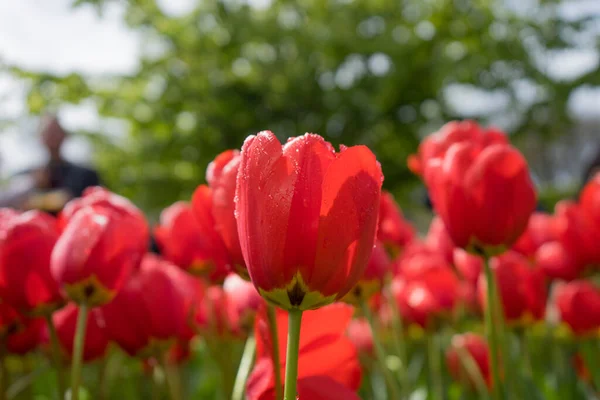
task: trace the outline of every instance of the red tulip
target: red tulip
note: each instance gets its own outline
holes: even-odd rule
[[[555,294],[556,303],[562,322],[568,326],[576,336],[600,335],[600,290],[590,282],[584,281],[573,281],[557,287]]]
[[[471,285],[476,286],[482,271],[483,271],[483,260],[479,257],[471,254],[462,249],[456,248],[453,252],[453,262],[456,269],[463,279]]]
[[[188,321],[191,316],[193,304],[195,285],[193,278],[174,265],[152,254],[146,254],[143,259],[139,269],[133,273],[129,280],[113,301],[101,308],[109,339],[117,343],[130,355],[136,355],[142,351],[150,353],[167,349],[173,341],[184,338],[188,329]]]
[[[492,258],[490,262],[490,267],[496,278],[499,296],[502,305],[505,321],[510,324],[524,325],[544,319],[545,314],[547,295],[545,276],[539,268],[532,268],[527,259],[515,252],[509,252],[500,256]],[[479,280],[479,298],[482,308],[486,307],[486,298],[487,284],[485,278]]]
[[[600,246],[597,245],[600,241],[600,230],[599,221],[592,218],[587,210],[579,204],[568,201],[561,201],[556,206],[555,212],[557,236],[559,241],[573,262],[572,270],[573,275],[568,278],[573,279],[584,272],[584,270],[591,268],[596,265],[600,264]]]
[[[91,307],[102,305],[111,301],[128,277],[132,269],[137,266],[141,257],[140,250],[144,247],[140,241],[142,236],[134,236],[130,234],[130,218],[125,218],[118,212],[106,207],[96,207],[88,206],[76,212],[66,225],[52,252],[51,263],[51,271],[54,277],[69,298],[78,303],[87,305]]]
[[[452,339],[451,344],[446,353],[446,359],[449,372],[453,378],[471,387],[475,386],[474,380],[465,367],[460,352],[464,352],[463,356],[470,356],[478,368],[481,375],[488,387],[490,387],[492,383],[490,375],[490,359],[488,346],[484,338],[473,333],[464,333],[466,334],[454,335]]]
[[[196,327],[204,336],[215,336],[219,338],[225,338],[238,337],[242,336],[243,322],[248,322],[240,320],[241,316],[237,305],[223,289],[222,287],[215,285],[203,291],[198,291],[198,298],[197,302],[199,305],[196,310],[195,321]]]
[[[300,338],[298,376],[298,398],[309,400],[342,400],[359,399],[354,392],[360,387],[361,370],[356,351],[352,342],[344,335],[352,318],[353,308],[342,304],[334,304],[315,311],[304,312]],[[277,310],[277,323],[281,366],[274,372],[270,351],[271,349],[269,332],[264,315],[257,319],[255,326],[257,341],[257,362],[248,380],[246,393],[249,400],[275,400],[274,387],[274,373],[279,373],[284,377],[285,373],[285,366],[287,327],[287,313]]]
[[[251,329],[254,322],[254,317],[257,311],[265,304],[263,299],[257,291],[253,284],[236,274],[231,274],[224,280],[223,289],[228,299],[238,316],[241,326],[247,330]]]
[[[439,131],[429,136],[420,144],[417,155],[411,155],[408,160],[408,166],[411,171],[418,175],[423,176],[426,168],[430,161],[443,158],[453,144],[467,142],[473,144],[476,148],[481,149],[494,144],[507,144],[508,140],[505,134],[494,128],[490,128],[484,129],[475,122],[468,120],[463,121],[452,121],[444,125]]]
[[[600,221],[600,173],[597,173],[586,185],[583,190],[580,196],[579,201],[580,205],[585,211],[589,218],[597,222]]]
[[[443,256],[448,262],[452,263],[455,246],[442,220],[439,216],[433,218],[430,224],[429,229],[424,241],[425,245],[435,252]]]
[[[367,354],[368,355],[372,355],[374,351],[374,346],[372,332],[371,328],[367,320],[363,318],[359,319],[353,319],[348,326],[347,331],[347,335],[357,349],[359,353]]]
[[[104,329],[104,324],[100,310],[96,308],[90,310],[86,321],[85,338],[83,353],[83,361],[92,361],[101,357],[105,354],[108,344],[108,339]],[[70,302],[67,306],[53,314],[52,319],[57,331],[58,339],[65,353],[71,358],[73,349],[76,326],[79,312],[79,308],[74,304]]]
[[[389,192],[382,192],[380,200],[379,217],[379,221],[377,235],[378,240],[382,242],[386,248],[391,249],[391,254],[396,254],[415,238],[415,229],[404,219],[402,212],[392,196]]]
[[[241,247],[252,281],[264,298],[284,308],[305,310],[317,308],[341,298],[357,283],[366,268],[375,240],[382,179],[381,168],[371,151],[364,146],[344,147],[337,154],[330,144],[318,135],[309,134],[289,140],[283,147],[273,133],[266,131],[250,137],[245,142],[242,150],[237,185],[238,202],[236,208]]]
[[[429,254],[423,254],[406,261],[402,267],[399,275],[392,281],[392,291],[402,317],[408,321],[419,325],[427,329],[438,320],[446,318],[454,309],[459,300],[460,290],[460,282],[455,273],[442,257]]]
[[[513,250],[528,257],[534,257],[537,250],[546,243],[556,240],[557,236],[555,220],[552,216],[541,212],[536,212],[531,215],[527,227],[525,231],[513,246]]]
[[[23,321],[23,317],[12,307],[6,303],[0,302],[0,340],[5,339],[5,338],[18,332],[22,327]]]
[[[462,281],[460,287],[460,297],[467,310],[478,315],[481,311],[481,308],[479,304],[478,294],[477,292],[479,279],[483,270],[483,260],[478,256],[473,255],[464,250],[456,247],[453,252],[453,264]]]
[[[230,264],[227,251],[219,235],[215,230],[211,209],[211,191],[206,185],[200,185],[194,194],[193,207],[184,202],[178,202],[162,211],[160,219],[160,225],[155,230],[156,239],[166,259],[193,274],[207,276],[212,282],[221,283],[230,271]]]
[[[248,275],[240,245],[236,218],[235,217],[235,196],[237,175],[241,159],[239,151],[235,150],[227,150],[216,157],[209,165],[205,176],[212,191],[212,211],[215,222],[215,229],[220,235],[228,251],[235,270],[242,276],[247,277]]]
[[[557,241],[546,243],[538,249],[535,255],[535,263],[544,273],[548,278],[553,279],[571,280],[576,279],[581,272],[581,268],[577,263],[571,254],[567,251],[562,243]]]
[[[363,275],[355,286],[342,300],[352,304],[359,304],[373,296],[381,290],[387,277],[392,273],[392,263],[382,243],[378,242],[374,248]]]
[[[13,354],[24,355],[36,349],[40,343],[43,331],[46,325],[43,318],[37,318],[24,320],[22,328],[15,333],[7,337],[6,342],[6,348],[9,353]]]
[[[59,225],[63,230],[68,223],[79,210],[87,207],[91,207],[97,210],[105,208],[111,210],[122,219],[124,223],[121,229],[126,235],[131,237],[130,241],[138,246],[136,253],[140,258],[147,251],[149,239],[149,229],[148,224],[142,212],[130,201],[123,197],[111,192],[104,188],[100,187],[92,187],[85,190],[83,196],[79,198],[75,198],[65,205],[59,216]]]
[[[22,214],[13,214],[13,218],[7,218],[0,226],[0,297],[21,312],[38,315],[51,312],[59,307],[63,301],[57,284],[50,272],[50,259],[53,248],[58,237],[56,222],[53,217],[38,211],[30,211]]]
[[[451,146],[443,159],[430,161],[425,172],[425,179],[436,210],[442,219],[454,243],[458,246],[479,253],[499,253],[510,247],[520,236],[526,228],[528,220],[536,205],[536,193],[528,172],[527,163],[523,156],[511,146],[498,144],[489,146],[481,150],[471,143],[461,143]]]

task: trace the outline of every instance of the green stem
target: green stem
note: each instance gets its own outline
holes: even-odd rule
[[[485,381],[477,364],[472,356],[464,347],[458,346],[456,348],[459,359],[462,365],[469,376],[470,379],[474,384],[479,397],[478,398],[487,400],[489,397],[489,393]]]
[[[64,372],[62,366],[62,353],[55,326],[53,322],[51,313],[46,313],[44,316],[48,329],[52,355],[52,360],[56,371],[57,381],[57,389],[59,393],[59,399],[63,399],[65,392],[65,381]]]
[[[237,373],[233,389],[232,400],[244,400],[245,385],[253,363],[256,349],[256,341],[252,332],[248,337],[245,344],[242,356]],[[280,371],[275,370],[275,374]]]
[[[585,366],[590,373],[596,391],[600,391],[600,347],[596,339],[591,339],[581,342],[581,353],[583,360]]]
[[[281,365],[279,347],[279,340],[275,308],[272,304],[267,304],[266,308],[267,314],[267,319],[271,340],[271,353],[274,371],[275,387],[276,400],[282,399],[283,389],[281,379],[281,372],[280,374]]]
[[[71,400],[79,400],[79,392],[81,377],[82,364],[86,330],[86,326],[88,314],[88,308],[86,304],[81,304],[79,308],[73,348],[71,371]]]
[[[411,391],[411,385],[408,373],[408,353],[406,347],[406,339],[404,333],[404,329],[403,322],[398,309],[398,306],[393,296],[393,293],[389,287],[385,292],[392,316],[391,319],[393,343],[395,351],[400,360],[400,367],[399,374],[401,385],[401,392],[402,398],[409,398]]]
[[[492,271],[489,264],[489,258],[484,259],[484,266],[487,285],[487,306],[485,310],[485,317],[486,333],[490,350],[490,366],[492,381],[492,396],[494,400],[502,400],[502,395],[499,371],[499,358],[498,354],[500,345],[498,336],[498,332],[496,324],[498,320],[496,313],[497,308],[496,281],[495,276]]]
[[[377,335],[378,331],[371,311],[366,301],[362,301],[361,305],[363,313],[367,320],[371,329],[374,348],[376,358],[389,388],[390,392],[388,398],[395,399],[400,399],[398,384],[390,372],[386,364],[384,349]]]
[[[100,361],[98,367],[98,381],[97,386],[98,400],[104,400],[108,397],[106,395],[108,388],[107,376],[108,368],[108,359],[109,355],[105,355]]]
[[[519,340],[521,357],[523,361],[524,372],[526,377],[533,380],[533,370],[530,355],[527,334],[525,330],[521,330],[518,334]]]
[[[179,374],[179,370],[178,366],[174,363],[170,362],[168,358],[168,351],[165,351],[163,355],[163,365],[165,376],[166,382],[168,387],[171,400],[179,400],[183,399],[181,383]]]
[[[297,400],[297,386],[298,364],[299,348],[302,314],[302,310],[293,310],[289,312],[287,348],[284,393],[284,400]]]
[[[431,334],[427,335],[427,347],[429,359],[429,369],[432,387],[433,387],[433,394],[432,398],[438,400],[444,400],[444,392],[441,366],[441,350],[438,346],[435,332]]]
[[[160,374],[159,367],[158,365],[154,365],[152,368],[152,372],[151,387],[150,389],[151,393],[150,395],[152,400],[158,400],[161,398],[161,394],[162,382],[160,378]],[[141,393],[144,390],[140,390]]]

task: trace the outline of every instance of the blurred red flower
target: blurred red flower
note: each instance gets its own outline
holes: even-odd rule
[[[360,304],[361,302],[369,300],[370,297],[381,291],[385,281],[392,271],[392,263],[382,243],[378,242],[374,248],[365,270],[362,276],[356,285],[343,299],[343,300],[352,304]]]
[[[173,342],[185,338],[194,303],[195,283],[193,278],[171,263],[153,254],[145,254],[139,269],[133,273],[129,280],[113,301],[100,309],[104,318],[106,333],[110,340],[115,342],[130,355],[137,355],[141,352],[154,353],[168,349]]]
[[[236,207],[240,243],[252,281],[263,297],[285,309],[297,308],[303,310],[318,308],[341,298],[352,289],[364,272],[375,241],[382,180],[381,168],[372,152],[366,146],[342,147],[338,154],[321,136],[309,134],[291,139],[283,147],[272,132],[265,131],[246,139],[242,150],[237,185],[238,202]]]
[[[549,279],[574,280],[581,272],[581,268],[575,260],[573,256],[560,241],[553,241],[543,244],[537,251],[535,257],[535,265],[539,267]]]
[[[223,289],[236,313],[238,316],[240,326],[245,330],[250,330],[254,323],[254,318],[258,310],[265,305],[265,301],[260,295],[252,283],[240,277],[239,275],[232,273],[224,280]]]
[[[443,158],[430,161],[425,171],[425,180],[435,208],[444,223],[453,242],[458,246],[478,253],[497,254],[512,246],[526,228],[530,216],[536,206],[536,193],[530,177],[526,160],[517,150],[506,144],[495,144],[482,149],[472,143],[465,142],[452,145]]]
[[[430,161],[443,158],[453,144],[458,143],[467,142],[473,144],[478,150],[494,144],[508,144],[508,139],[504,133],[494,128],[490,128],[484,129],[474,121],[468,120],[463,121],[451,121],[446,124],[438,131],[430,135],[420,143],[417,154],[409,156],[408,161],[408,166],[411,171],[417,175],[424,176],[425,170]]]
[[[54,277],[69,298],[76,302],[93,307],[105,304],[112,300],[129,276],[132,269],[136,267],[141,259],[141,249],[147,246],[146,238],[139,235],[131,235],[130,231],[132,220],[129,216],[123,217],[122,213],[107,207],[87,206],[76,212],[68,221],[53,250],[51,260],[51,270]]]
[[[109,344],[108,338],[104,329],[104,322],[99,308],[90,309],[86,323],[84,349],[83,350],[83,361],[91,361],[103,357]],[[72,355],[76,325],[79,313],[79,309],[74,303],[69,303],[66,307],[54,313],[52,317],[53,322],[56,328],[58,339],[66,355],[71,359]]]
[[[24,355],[36,349],[42,340],[46,324],[43,318],[35,318],[33,319],[24,319],[20,328],[14,333],[8,336],[6,340],[6,350],[12,354]]]
[[[115,214],[124,222],[121,228],[125,236],[131,236],[130,242],[137,245],[136,253],[139,258],[147,251],[149,240],[149,226],[143,213],[131,201],[108,190],[102,187],[92,187],[85,190],[82,197],[74,199],[67,203],[61,212],[58,219],[58,224],[61,230],[65,228],[68,223],[78,211],[87,207],[91,207],[96,210],[104,208],[111,210]]]
[[[487,386],[490,387],[492,383],[490,375],[490,361],[488,345],[483,337],[473,333],[463,333],[465,334],[454,335],[451,341],[451,344],[446,353],[446,360],[450,374],[455,379],[470,387],[475,387],[474,377],[469,374],[468,369],[464,367],[463,357],[468,356],[472,358]]]
[[[51,254],[58,237],[58,233],[55,219],[49,215],[38,211],[31,211],[20,214],[15,213],[9,218],[4,218],[0,226],[0,298],[23,313],[39,315],[52,312],[64,303],[58,285],[50,272],[50,262]]]
[[[236,218],[235,217],[235,196],[237,176],[241,159],[240,154],[238,150],[228,150],[219,154],[209,165],[207,169],[206,176],[207,181],[212,191],[212,211],[215,222],[215,229],[220,235],[229,253],[235,271],[243,277],[247,278],[248,274],[240,245]]]
[[[298,395],[301,400],[347,400],[360,399],[355,393],[360,386],[361,370],[355,347],[345,334],[353,314],[353,308],[343,304],[333,304],[317,310],[304,312],[300,339],[298,371]],[[275,371],[272,364],[270,338],[265,315],[260,315],[255,324],[257,343],[257,362],[248,380],[246,393],[248,400],[275,400],[274,385],[274,373],[280,373],[283,381],[285,374],[287,323],[287,313],[277,309],[277,321],[280,359],[282,364]]]
[[[18,332],[22,327],[23,323],[23,316],[15,309],[6,303],[0,302],[0,340],[2,340],[9,336],[14,334]]]
[[[563,247],[571,262],[570,268],[566,269],[554,270],[549,270],[549,273],[555,272],[558,275],[552,277],[560,278],[569,280],[574,279],[579,276],[586,270],[600,264],[600,246],[597,245],[600,241],[600,220],[595,220],[581,204],[565,200],[558,203],[555,208],[555,212],[557,235],[558,240]]]
[[[216,283],[221,283],[229,272],[230,268],[229,256],[221,238],[215,229],[211,208],[211,191],[207,186],[202,185],[197,188],[193,198],[193,206],[180,201],[163,210],[160,217],[160,225],[155,228],[155,236],[158,244],[165,258],[182,268],[193,274],[203,276]]]
[[[397,303],[401,316],[409,322],[417,324],[426,329],[431,327],[437,320],[447,318],[451,315],[460,299],[460,282],[454,271],[441,255],[422,253],[404,261],[399,273],[392,282],[392,292]]]
[[[401,210],[391,193],[383,191],[380,198],[379,219],[377,234],[378,240],[389,250],[392,255],[396,255],[409,243],[415,238],[415,230],[409,222],[405,220]]]
[[[361,353],[369,355],[373,355],[374,349],[374,345],[373,341],[372,330],[368,322],[365,318],[361,318],[357,319],[353,319],[348,326],[347,331],[347,335],[357,349],[359,353]]]
[[[556,223],[554,217],[548,214],[540,212],[534,212],[531,216],[528,222],[527,228],[517,241],[513,246],[512,250],[522,254],[527,257],[534,258],[537,251],[540,247],[546,243],[556,240],[557,234]]]
[[[214,285],[197,292],[197,305],[195,313],[194,322],[196,328],[204,336],[213,336],[219,338],[229,338],[242,336],[244,328],[248,328],[247,326],[243,326],[241,318],[239,304],[220,286]]]
[[[600,290],[593,283],[586,281],[573,281],[556,287],[555,296],[556,305],[560,315],[561,321],[568,326],[575,335],[580,336],[598,336],[600,333]]]
[[[515,252],[508,252],[500,256],[490,259],[490,267],[496,279],[499,294],[505,319],[508,324],[526,325],[544,318],[546,309],[547,295],[545,276],[541,269],[532,267],[525,257]],[[479,281],[479,300],[482,308],[486,308],[487,283],[484,276]]]

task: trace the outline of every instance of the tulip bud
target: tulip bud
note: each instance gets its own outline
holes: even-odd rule
[[[509,252],[500,256],[492,258],[490,262],[490,267],[495,276],[505,320],[508,324],[525,325],[542,320],[545,315],[547,292],[544,274],[540,269],[531,267],[526,258],[515,252]],[[487,307],[486,303],[487,283],[483,276],[479,283],[479,300],[483,308]]]
[[[108,344],[108,339],[104,330],[104,322],[100,310],[96,308],[89,311],[88,319],[86,319],[85,338],[83,352],[83,361],[91,361],[103,357],[106,351]],[[71,360],[79,309],[75,304],[71,303],[62,309],[54,313],[52,317],[53,322],[56,328],[58,339],[64,352]]]
[[[507,144],[508,140],[505,134],[494,128],[489,128],[485,129],[478,125],[475,121],[467,120],[463,121],[451,121],[441,127],[439,131],[430,135],[423,140],[419,146],[417,154],[409,156],[408,162],[408,166],[411,171],[417,175],[424,176],[428,164],[433,160],[443,159],[446,154],[453,144],[466,142],[470,143],[478,149],[482,149],[493,144]]]
[[[401,210],[395,201],[393,196],[388,192],[383,192],[380,199],[379,218],[377,237],[390,252],[393,256],[398,254],[406,245],[414,239],[415,231],[413,227],[405,220]]]
[[[392,282],[392,292],[397,303],[401,316],[409,322],[417,324],[426,329],[434,328],[438,320],[448,318],[453,312],[460,297],[460,281],[452,269],[441,256],[424,253],[420,255],[416,255],[410,259],[404,261],[401,272]]]
[[[130,242],[137,244],[136,254],[140,257],[145,253],[148,247],[149,237],[149,227],[144,215],[132,202],[125,198],[109,191],[101,187],[90,187],[84,191],[83,197],[75,198],[65,205],[59,216],[59,226],[63,229],[78,211],[87,207],[91,207],[96,210],[101,209],[108,209],[112,211],[121,218],[124,222],[121,228],[125,237],[131,237]]]
[[[264,301],[252,283],[243,279],[238,274],[231,274],[224,280],[223,289],[229,300],[234,308],[240,322],[240,325],[244,330],[249,331],[253,325],[255,313],[264,305]]]
[[[556,305],[560,315],[561,321],[570,328],[573,333],[578,336],[596,336],[600,335],[600,290],[590,282],[586,281],[573,281],[556,287],[555,295]]]
[[[466,334],[454,335],[446,354],[446,359],[449,372],[453,378],[471,387],[475,387],[474,377],[469,374],[468,370],[465,366],[465,358],[470,357],[475,364],[488,387],[491,387],[490,364],[489,350],[485,339],[480,336],[473,333],[464,333]]]
[[[212,196],[210,189],[202,184],[195,192],[193,201],[194,209],[188,204],[184,202],[176,202],[161,213],[159,226],[155,228],[155,235],[159,246],[165,258],[185,270],[195,275],[204,276],[214,283],[221,283],[230,271],[230,263],[227,251],[219,235],[215,230],[215,225],[211,210]]]
[[[168,348],[176,341],[183,338],[187,332],[188,320],[191,316],[194,297],[194,279],[174,265],[152,254],[146,254],[143,259],[139,269],[133,273],[126,284],[113,301],[100,309],[104,319],[108,338],[116,343],[132,356],[140,354],[157,355]]]
[[[0,297],[21,312],[36,315],[50,313],[61,306],[63,301],[59,288],[50,271],[50,259],[53,248],[58,238],[58,233],[55,219],[51,216],[38,211],[31,211],[21,214],[13,214],[12,218],[7,218],[0,226]]]
[[[242,150],[236,192],[238,199],[236,207],[238,228],[241,246],[251,279],[261,295],[269,301],[285,309],[309,310],[323,306],[341,298],[353,288],[364,272],[375,241],[381,186],[383,178],[379,164],[369,149],[363,146],[345,147],[338,153],[321,136],[310,134],[291,139],[283,147],[272,132],[261,132],[246,139]]]
[[[51,263],[51,270],[54,277],[68,297],[77,303],[93,307],[105,304],[111,301],[128,277],[132,269],[136,267],[141,257],[139,252],[141,248],[140,237],[130,235],[128,226],[130,222],[128,218],[123,218],[116,212],[108,208],[85,207],[75,213],[66,225],[52,252]]]
[[[237,176],[241,159],[239,151],[235,150],[227,150],[216,157],[209,165],[207,169],[206,176],[207,181],[212,191],[212,212],[215,222],[215,228],[223,240],[228,252],[235,271],[241,276],[245,278],[249,278],[243,255],[241,250],[235,214],[235,196]],[[195,210],[199,207],[202,207],[201,203],[192,205]]]
[[[498,144],[482,147],[470,142],[452,144],[442,158],[435,158],[427,163],[424,175],[435,209],[443,221],[453,242],[458,246],[479,254],[484,253],[488,256],[501,253],[512,246],[526,228],[529,217],[536,207],[536,193],[530,177],[526,160],[516,149],[506,144]]]

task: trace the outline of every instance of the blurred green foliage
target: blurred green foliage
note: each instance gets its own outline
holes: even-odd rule
[[[154,0],[132,0],[126,3],[126,23],[144,37],[144,55],[136,74],[124,76],[62,76],[12,69],[15,73],[31,82],[28,103],[31,113],[41,113],[47,106],[93,101],[102,116],[126,120],[126,136],[90,135],[97,148],[97,163],[107,186],[131,198],[152,215],[173,201],[189,197],[196,185],[202,182],[206,166],[219,151],[240,146],[247,135],[269,128],[283,139],[307,132],[318,132],[335,144],[366,144],[372,148],[384,167],[385,187],[395,192],[402,201],[418,181],[406,168],[406,157],[415,150],[421,137],[457,115],[444,97],[444,89],[457,82],[490,91],[502,90],[512,95],[507,113],[517,113],[512,133],[517,141],[533,131],[543,139],[564,133],[571,122],[565,109],[571,91],[585,83],[600,84],[600,71],[594,70],[572,81],[554,81],[540,68],[532,48],[548,49],[572,47],[563,31],[576,32],[584,27],[588,18],[569,22],[559,18],[556,2],[543,2],[535,12],[517,13],[503,7],[504,1],[482,0],[299,0],[274,0],[269,8],[256,8],[235,0],[200,0],[195,10],[179,18],[164,14]],[[514,82],[530,81],[547,95],[526,106],[517,100]],[[102,8],[107,4],[101,0],[77,0],[76,6]]]

